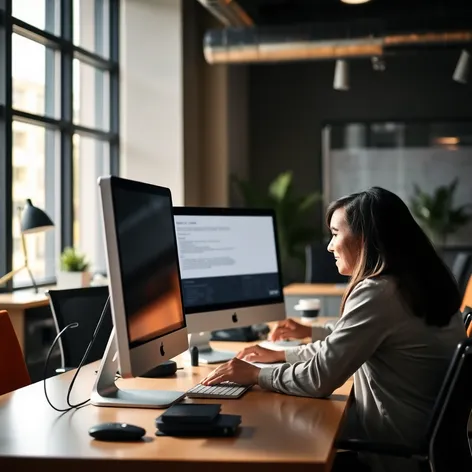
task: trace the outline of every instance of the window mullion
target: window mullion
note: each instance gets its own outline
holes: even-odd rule
[[[45,173],[44,177],[45,199],[45,207],[49,210],[51,215],[57,215],[60,205],[55,197],[56,187],[56,175],[57,151],[57,133],[50,130],[46,130],[45,137]],[[58,90],[58,66],[57,62],[60,61],[60,53],[52,49],[46,48],[45,67],[45,113],[49,116],[57,116],[56,111],[58,108],[58,95],[56,91]],[[55,254],[56,256],[55,234],[50,232],[46,234],[45,243],[45,273],[47,279],[55,276]],[[46,30],[51,31],[56,31],[57,6],[56,0],[46,0]]]
[[[119,116],[120,111],[119,106],[119,67],[116,67],[110,74],[110,131],[114,136],[119,136]],[[110,38],[110,59],[116,64],[118,64],[119,58],[119,0],[110,0],[109,12],[110,12],[109,26]],[[119,138],[110,143],[110,173],[113,175],[119,175]]]
[[[73,115],[73,49],[72,45],[73,31],[73,9],[72,0],[61,0],[61,33],[64,44],[61,54],[61,120],[65,123],[61,133],[60,156],[61,154],[60,170],[61,208],[61,252],[65,247],[73,245],[73,223],[74,219],[73,208],[73,150],[72,141],[73,129],[72,125]]]
[[[4,104],[3,118],[0,118],[0,142],[4,143],[0,148],[0,254],[0,276],[12,270],[13,250],[12,209],[12,26],[11,17],[12,5],[11,0],[0,0],[0,8],[3,12],[5,20],[0,28],[0,72],[0,103]],[[0,291],[13,289],[11,280],[5,285],[0,287]]]

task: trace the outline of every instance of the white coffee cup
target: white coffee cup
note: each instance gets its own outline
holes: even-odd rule
[[[312,318],[318,316],[321,307],[321,303],[320,299],[313,298],[315,299],[300,299],[297,305],[295,305],[294,309],[301,312],[302,316]]]

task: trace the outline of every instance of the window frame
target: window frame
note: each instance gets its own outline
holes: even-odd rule
[[[45,148],[46,161],[45,169],[54,169],[59,165],[59,199],[53,186],[46,186],[46,201],[53,207],[53,202],[59,202],[59,221],[55,221],[56,231],[59,235],[60,247],[55,251],[60,252],[66,247],[73,245],[73,224],[74,220],[73,199],[74,176],[73,171],[73,134],[91,137],[109,144],[110,174],[118,175],[119,169],[119,0],[108,0],[109,23],[107,27],[109,32],[108,59],[73,43],[73,0],[45,0],[46,26],[43,30],[12,16],[12,0],[0,0],[0,71],[5,71],[0,77],[0,139],[5,145],[0,147],[0,235],[0,276],[12,270],[13,256],[12,206],[13,202],[13,139],[12,135],[13,121],[20,121],[56,131],[60,138],[60,144],[54,139],[46,139]],[[48,113],[48,104],[54,103],[55,99],[60,98],[60,114],[58,118],[51,117],[51,112],[47,115],[35,114],[13,108],[12,37],[13,32],[46,47],[45,109]],[[73,62],[74,58],[107,73],[109,77],[109,130],[94,128],[73,123]],[[56,283],[55,267],[46,268],[46,279],[37,281],[37,286],[46,286]],[[58,36],[49,32],[48,21],[56,21],[57,14],[56,5],[60,7]],[[32,284],[17,286],[11,280],[0,288],[0,292],[9,292],[15,289],[32,287]],[[55,58],[59,55],[60,93],[57,94],[54,82],[57,72]],[[95,19],[100,17],[100,0],[95,0]],[[48,244],[50,254],[53,250],[53,239]],[[102,41],[101,35],[96,35],[95,41]],[[97,100],[95,104],[96,110],[100,104]],[[46,171],[45,179],[49,178]]]

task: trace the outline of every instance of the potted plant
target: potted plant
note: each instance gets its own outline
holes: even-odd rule
[[[60,259],[60,270],[57,276],[57,284],[60,289],[84,287],[89,286],[91,281],[91,275],[88,271],[89,264],[86,259],[85,255],[80,253],[74,247],[66,247],[61,254]]]
[[[296,195],[293,186],[293,175],[292,171],[286,171],[276,177],[266,190],[262,191],[250,182],[240,179],[236,175],[231,177],[233,183],[242,199],[245,206],[251,208],[273,208],[276,214],[278,238],[282,268],[282,272],[286,283],[290,281],[292,272],[298,270],[294,264],[305,263],[305,246],[321,236],[306,214],[322,198],[318,192],[313,192],[307,195]]]
[[[466,212],[466,208],[471,205],[453,206],[454,195],[459,180],[456,177],[449,185],[439,186],[431,195],[421,190],[418,185],[414,184],[414,194],[411,200],[411,209],[413,214],[435,245],[444,248],[449,235],[454,233],[461,227],[467,224],[472,216]]]

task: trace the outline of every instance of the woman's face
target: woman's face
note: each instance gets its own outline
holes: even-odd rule
[[[352,275],[360,254],[361,245],[360,238],[353,235],[346,220],[345,209],[343,208],[339,208],[333,213],[330,224],[330,228],[332,237],[328,246],[328,251],[333,253],[336,261],[337,268],[340,274],[348,276]]]

